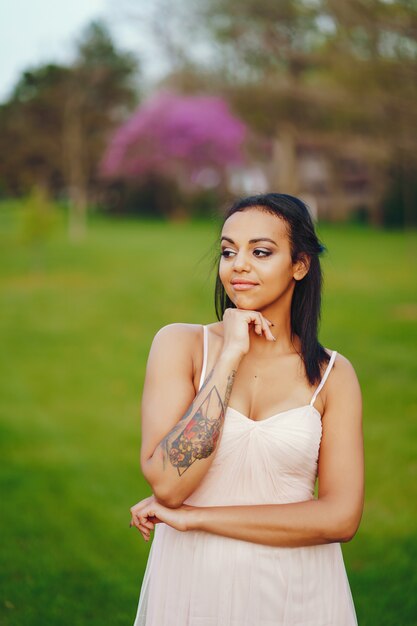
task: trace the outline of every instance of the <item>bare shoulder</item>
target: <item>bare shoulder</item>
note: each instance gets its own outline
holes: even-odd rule
[[[171,323],[161,328],[156,334],[153,340],[151,350],[153,353],[162,351],[171,356],[192,356],[194,352],[202,342],[203,328],[201,324],[177,323]]]
[[[334,406],[349,405],[357,409],[361,407],[362,398],[360,384],[355,370],[350,360],[338,352],[336,356],[334,364],[331,373],[325,386],[325,404],[326,408]]]
[[[194,374],[196,354],[201,360],[202,348],[203,328],[201,324],[173,323],[161,328],[156,334],[153,339],[148,358],[146,371],[148,379],[155,379],[159,380],[159,376],[165,377],[167,376],[180,378],[185,376],[191,380]]]
[[[195,341],[197,338],[201,338],[202,330],[202,325],[198,324],[182,323],[178,322],[169,324],[161,328],[156,334],[153,341],[164,342],[184,342],[182,341],[190,342]]]
[[[333,369],[334,369],[333,377],[334,381],[341,381],[353,383],[356,382],[358,383],[358,379],[354,368],[350,360],[339,352],[337,352]]]

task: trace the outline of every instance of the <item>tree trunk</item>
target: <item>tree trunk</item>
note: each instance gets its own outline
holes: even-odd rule
[[[297,151],[297,136],[295,128],[289,124],[283,124],[279,129],[277,136],[273,140],[272,172],[271,177],[271,184],[273,191],[295,195],[299,194],[299,181]]]
[[[329,173],[329,188],[330,192],[329,197],[329,207],[331,207],[328,216],[332,221],[343,221],[347,218],[349,211],[346,192],[344,188],[342,166],[337,153],[333,152],[328,158],[327,162]]]
[[[81,116],[82,100],[82,94],[78,91],[75,85],[68,97],[64,119],[64,142],[65,170],[67,174],[67,181],[70,204],[69,211],[69,239],[76,242],[84,238],[86,234],[87,204],[88,200],[87,195],[87,179],[84,160],[84,146]]]

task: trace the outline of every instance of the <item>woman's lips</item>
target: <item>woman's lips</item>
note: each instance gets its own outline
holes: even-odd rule
[[[237,291],[243,291],[251,289],[257,286],[257,284],[248,282],[240,282],[236,281],[231,283],[234,290]]]

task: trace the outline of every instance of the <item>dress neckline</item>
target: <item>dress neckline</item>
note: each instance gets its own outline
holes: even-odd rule
[[[285,414],[310,407],[315,411],[318,416],[322,419],[322,415],[315,406],[310,403],[285,410],[279,412],[261,420],[254,420],[250,418],[241,412],[234,408],[230,406],[227,407],[227,410],[231,410],[239,415],[249,422],[256,423],[254,424],[261,423],[268,421]]]

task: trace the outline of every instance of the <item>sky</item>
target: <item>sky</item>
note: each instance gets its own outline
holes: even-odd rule
[[[102,18],[108,21],[117,44],[125,49],[129,49],[140,54],[146,65],[144,69],[145,78],[151,79],[163,73],[161,63],[158,62],[150,41],[146,42],[146,37],[130,24],[127,14],[117,9],[123,3],[112,0],[0,0],[0,103],[7,98],[23,70],[47,62],[65,62],[71,59],[75,41],[82,31],[92,20]],[[136,0],[138,9],[142,3],[142,0]]]

